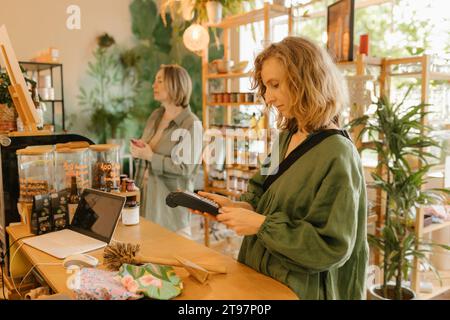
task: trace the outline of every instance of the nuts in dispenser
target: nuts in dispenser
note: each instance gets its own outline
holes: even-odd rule
[[[108,192],[113,191],[119,191],[120,177],[119,147],[120,145],[108,144],[102,145],[93,145],[89,147],[91,154],[92,185],[92,188]]]
[[[20,190],[20,197],[19,201],[31,203],[34,196],[42,194],[47,194],[54,191],[54,162],[53,146],[40,146],[38,147],[28,147],[24,149],[17,150],[16,152],[18,159]]]
[[[56,167],[55,182],[55,186],[57,191],[65,190],[69,191],[71,188],[72,177],[76,177],[77,186],[82,190],[90,187],[89,170],[89,153],[87,148],[78,148],[74,149],[68,148],[57,149],[55,151],[55,163]]]

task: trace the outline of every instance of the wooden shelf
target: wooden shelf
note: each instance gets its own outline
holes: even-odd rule
[[[236,82],[241,79],[249,81],[252,76],[251,70],[245,69],[241,69],[242,72],[238,72],[237,68],[226,73],[214,73],[210,70],[209,53],[208,47],[202,53],[202,115],[203,125],[205,130],[211,128],[210,120],[211,122],[210,112],[212,112],[214,107],[225,107],[220,110],[225,113],[222,121],[224,126],[231,126],[234,122],[234,112],[240,109],[232,107],[244,107],[255,106],[254,108],[259,110],[264,109],[264,102],[253,92],[254,102],[214,102],[225,96],[216,96],[208,95],[210,90],[208,86],[212,79],[217,79],[223,86],[220,93],[234,93]],[[292,34],[293,30],[293,22],[292,9],[283,6],[270,4],[266,1],[262,8],[224,18],[220,23],[214,24],[205,24],[206,27],[220,28],[224,29],[221,37],[221,41],[223,45],[223,59],[228,60],[232,57],[232,48],[239,47],[239,41],[235,41],[234,36],[232,37],[233,27],[245,26],[249,27],[252,23],[259,22],[263,25],[263,41],[257,44],[263,46],[272,42],[273,37],[271,25],[279,21],[287,19],[288,30],[287,35]],[[237,198],[241,195],[241,192],[226,189],[226,184],[222,183],[214,184],[223,188],[212,187],[209,175],[209,166],[203,161],[204,173],[203,182],[206,191],[213,192],[227,196]],[[270,119],[265,109],[261,111],[267,116],[264,122],[264,129],[268,130],[272,129],[269,124]],[[208,225],[205,223],[205,245],[209,247],[209,236]],[[241,101],[240,96],[229,95],[230,100],[226,95],[226,101]],[[275,22],[273,18],[279,18]],[[241,189],[245,189],[243,185]]]
[[[433,285],[433,291],[430,293],[426,293],[418,292],[418,299],[422,300],[426,300],[434,298],[444,293],[450,289],[450,270],[437,270],[442,280],[442,287],[439,283],[439,281],[431,271],[421,272],[419,273],[422,282],[431,282]]]
[[[246,172],[256,173],[258,170],[258,168],[251,169],[247,168],[244,168],[231,166],[230,167],[226,167],[225,170],[236,170]]]
[[[62,103],[64,101],[60,99],[55,99],[53,100],[41,100],[39,101],[46,103],[44,102],[51,103],[58,103],[58,102]]]
[[[220,188],[212,187],[209,186],[205,188],[205,191],[209,192],[213,192],[224,195],[229,196],[236,197],[240,197],[241,193],[242,192],[232,191],[224,188]]]
[[[382,59],[380,58],[368,56],[364,56],[363,61],[364,64],[372,66],[381,66],[382,62]],[[336,64],[340,67],[344,67],[351,66],[355,65],[356,67],[357,61],[355,60],[351,61],[347,61],[339,62]]]
[[[224,19],[220,23],[214,24],[206,24],[207,27],[220,28],[229,28],[236,27],[247,24],[257,22],[264,21],[265,8],[254,10],[241,14],[230,16]],[[275,18],[281,16],[289,14],[290,9],[283,6],[270,4],[266,4],[269,9],[269,19]]]
[[[450,221],[446,221],[442,223],[433,223],[423,228],[422,233],[423,234],[425,234],[442,229],[450,226]]]
[[[19,61],[19,64],[22,65],[26,66],[27,71],[36,71],[49,70],[57,67],[61,67],[62,65],[61,63],[41,62],[23,61]]]
[[[209,79],[223,79],[236,78],[249,77],[253,74],[251,72],[248,72],[244,73],[211,73],[206,75],[206,78]]]
[[[263,105],[263,103],[259,102],[222,102],[220,103],[208,103],[208,106],[248,106]]]
[[[445,80],[450,81],[450,75],[449,73],[435,72],[430,72],[429,74],[430,80]],[[416,72],[396,73],[392,73],[392,71],[389,75],[391,76],[409,78],[419,78],[423,77],[421,72]]]

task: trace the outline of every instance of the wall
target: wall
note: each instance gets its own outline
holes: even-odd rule
[[[14,49],[19,60],[28,60],[38,52],[52,46],[60,49],[60,61],[63,65],[64,71],[64,93],[66,114],[79,114],[77,121],[70,127],[65,126],[69,131],[83,134],[89,136],[86,130],[81,109],[78,105],[77,97],[80,85],[88,85],[86,73],[88,62],[91,58],[91,54],[96,45],[96,37],[107,32],[115,38],[116,42],[127,46],[133,44],[133,37],[131,31],[131,19],[129,11],[130,0],[0,0],[0,25],[5,24],[7,28]],[[69,30],[66,26],[66,20],[70,17],[66,12],[69,5],[78,5],[81,10],[81,30]]]

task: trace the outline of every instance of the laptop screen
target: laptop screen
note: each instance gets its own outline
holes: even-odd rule
[[[109,243],[114,232],[119,217],[125,203],[126,198],[119,195],[114,194],[91,189],[85,189],[82,194],[77,208],[70,226],[71,230],[81,233],[104,242]]]

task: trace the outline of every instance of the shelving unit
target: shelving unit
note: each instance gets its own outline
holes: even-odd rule
[[[259,105],[263,105],[262,103],[248,102],[241,102],[243,103],[237,102],[228,102],[226,103],[222,102],[218,102],[216,103],[208,103],[208,106],[227,106],[231,107],[240,106],[250,106]]]
[[[271,19],[285,15],[288,19],[288,32],[291,33],[292,29],[292,19],[291,8],[265,3],[263,8],[225,18],[219,24],[207,24],[208,27],[220,28],[223,29],[223,37],[224,55],[223,59],[228,60],[230,56],[231,43],[230,39],[231,29],[257,22],[264,21],[264,43],[268,43],[270,39],[270,27]],[[224,125],[230,125],[232,120],[232,109],[236,107],[262,105],[262,102],[210,102],[209,98],[209,80],[220,80],[224,81],[224,92],[229,92],[232,82],[244,78],[250,78],[251,72],[225,73],[209,73],[209,55],[207,49],[202,52],[202,99],[203,121],[204,131],[208,130],[211,126],[209,122],[210,115],[209,110],[210,107],[225,107],[226,119]],[[211,185],[208,166],[204,161],[203,165],[204,173],[204,183],[205,191],[222,194],[236,199],[240,196],[240,192],[223,188],[218,188]],[[205,218],[205,245],[209,247],[209,231],[208,220]],[[268,114],[265,117],[265,128],[268,128]],[[227,168],[222,171],[234,170],[232,168]]]
[[[421,278],[426,281],[431,283],[433,287],[433,289],[431,293],[420,293],[419,296],[420,299],[425,300],[431,299],[436,297],[448,291],[450,287],[450,270],[445,270],[447,271],[441,271],[439,272],[442,280],[442,286],[440,282],[438,281],[433,273],[429,271],[425,272],[421,272],[419,273]]]
[[[433,71],[432,60],[429,55],[424,55],[420,56],[391,59],[383,60],[383,73],[382,89],[388,97],[391,93],[391,82],[394,77],[409,78],[419,79],[420,83],[420,102],[424,104],[424,111],[428,111],[427,105],[430,101],[430,81],[436,80],[443,81],[450,81],[450,73]],[[420,283],[424,273],[419,271],[419,260],[415,257],[411,284],[412,288],[417,294],[420,299],[429,299],[442,293],[450,289],[450,285],[449,281],[444,281],[444,286],[439,286],[435,280],[433,293],[420,293]],[[418,238],[422,238],[427,235],[435,231],[450,227],[450,222],[446,222],[439,224],[432,224],[424,227],[424,213],[422,208],[417,215],[414,226],[414,230]],[[429,119],[425,116],[421,122],[426,125],[430,124]],[[440,178],[441,180],[438,187],[444,188],[444,179]],[[443,125],[444,130],[449,127],[449,123]],[[405,71],[397,71],[394,69],[403,69]],[[440,175],[444,177],[443,171]],[[450,70],[450,66],[447,66],[448,70]],[[444,274],[449,272],[443,271]]]
[[[355,60],[336,63],[342,71],[348,72],[347,79],[350,80],[353,76],[357,82],[359,78],[365,81],[372,81],[378,85],[381,90],[384,79],[382,64],[383,66],[383,59],[364,55],[365,54],[357,54]],[[375,205],[368,214],[367,221],[368,228],[374,228],[373,232],[378,235],[383,222],[382,211],[383,213],[382,200],[383,196],[380,189],[375,187],[371,182],[372,178],[370,173],[375,170],[376,164],[366,162],[363,158],[363,165],[367,184],[368,194],[368,200]],[[349,121],[356,118],[363,116],[371,102],[369,100],[367,104],[355,103],[348,112],[349,114]],[[352,137],[355,144],[358,149],[372,142],[364,142],[357,138],[362,130],[362,126],[353,130]],[[379,265],[381,257],[377,254],[373,253],[372,258],[374,264]],[[354,88],[349,87],[349,90],[354,90],[359,95],[363,89],[358,87]],[[373,74],[372,68],[376,69],[377,74]]]
[[[250,77],[251,75],[250,71],[245,73],[234,73],[218,74],[220,73],[214,74],[209,74],[207,75],[207,79],[230,79],[237,78]]]
[[[65,117],[64,94],[63,71],[63,65],[58,63],[47,63],[35,62],[19,61],[19,63],[25,70],[30,77],[32,73],[36,72],[38,81],[39,81],[39,76],[43,73],[49,73],[51,80],[51,86],[54,87],[55,83],[55,77],[57,73],[59,76],[59,90],[55,90],[55,99],[49,100],[41,100],[42,102],[51,104],[51,118],[52,124],[56,131],[65,131]],[[55,107],[59,105],[61,106],[61,121],[57,122],[55,118]],[[39,82],[38,85],[39,88]]]
[[[372,79],[379,85],[379,95],[391,96],[391,84],[393,77],[412,78],[420,80],[421,90],[421,102],[426,104],[429,103],[430,89],[430,81],[435,80],[446,81],[450,81],[450,74],[442,72],[432,71],[431,59],[428,55],[395,59],[384,59],[369,57],[362,55],[358,55],[355,61],[339,63],[340,68],[347,70],[352,68],[356,76],[364,76],[369,67],[380,67],[379,76]],[[376,168],[372,165],[365,164],[366,177],[368,177],[368,189],[369,199],[375,203],[373,210],[376,213],[368,217],[368,224],[375,223],[375,233],[379,233],[380,229],[384,223],[384,218],[386,194],[381,189],[372,187],[370,183],[370,172]],[[437,289],[432,293],[422,294],[419,289],[421,273],[419,271],[419,261],[415,258],[412,280],[412,287],[418,294],[420,298],[429,298],[437,295],[450,289],[450,284],[447,283],[444,287],[438,287],[435,281],[434,286]],[[450,222],[445,222],[441,224],[434,224],[424,227],[424,213],[420,212],[417,216],[414,227],[417,236],[420,238],[433,232],[450,226]],[[363,115],[367,106],[354,107],[359,113],[353,114],[351,118],[359,117]],[[356,129],[354,134],[354,138],[358,147],[372,142],[362,142],[355,139],[359,134],[360,130]],[[374,256],[374,264],[380,265],[382,257],[378,254]],[[430,124],[426,118],[422,120],[424,124]],[[382,175],[383,171],[377,170],[377,174]],[[442,183],[436,187],[444,187],[442,177]],[[450,126],[446,124],[443,126],[444,130]],[[409,70],[405,65],[410,67]]]

